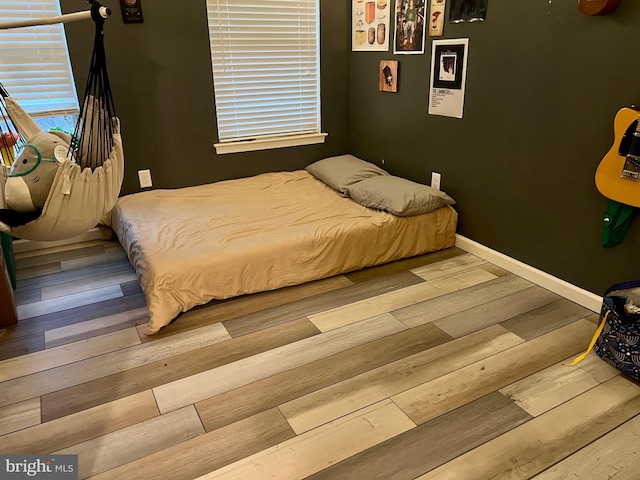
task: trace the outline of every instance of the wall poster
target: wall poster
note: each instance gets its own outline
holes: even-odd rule
[[[143,18],[141,6],[141,0],[120,0],[121,8],[123,19],[123,23],[143,23]]]
[[[487,6],[488,0],[452,0],[449,16],[449,21],[453,23],[468,22],[484,21],[486,17]]]
[[[429,114],[462,118],[463,113],[467,67],[468,39],[433,40],[432,44],[431,71],[429,101]]]
[[[442,36],[443,32],[445,12],[445,0],[431,0],[430,12],[429,17],[429,30],[428,36]]]
[[[425,13],[426,11],[425,0],[396,0],[395,25],[394,54],[424,54],[425,30]]]
[[[390,0],[352,0],[352,51],[388,51],[389,48]]]

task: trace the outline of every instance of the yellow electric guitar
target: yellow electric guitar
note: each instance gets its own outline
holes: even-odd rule
[[[596,187],[602,195],[616,202],[640,208],[640,109],[625,107],[618,111],[614,120],[614,144],[599,164],[595,176]]]

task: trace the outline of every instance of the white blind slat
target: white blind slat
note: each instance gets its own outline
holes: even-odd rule
[[[207,0],[208,21],[216,103],[218,130],[220,141],[276,135],[320,132],[319,59],[319,0],[267,0],[259,2],[244,0]]]
[[[48,114],[56,115],[62,112],[66,114],[78,113],[79,107],[68,53],[63,25],[59,24],[6,30],[0,30],[0,81],[12,97],[17,100],[27,113],[40,116]],[[0,1],[0,17],[4,21],[27,20],[57,16],[61,14],[58,0]]]

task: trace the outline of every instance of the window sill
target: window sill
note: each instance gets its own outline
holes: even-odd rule
[[[285,137],[270,138],[220,143],[215,144],[216,152],[218,155],[232,153],[236,153],[254,151],[278,148],[316,144],[320,143],[324,143],[327,133],[316,133],[312,134],[308,134]]]

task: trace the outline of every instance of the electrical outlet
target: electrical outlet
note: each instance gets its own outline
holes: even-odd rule
[[[139,170],[138,173],[140,185],[141,188],[147,188],[152,186],[152,181],[151,174],[149,169],[145,169],[147,170]]]
[[[436,172],[432,172],[431,181],[431,187],[436,188],[434,189],[440,190],[441,182],[441,174]]]

